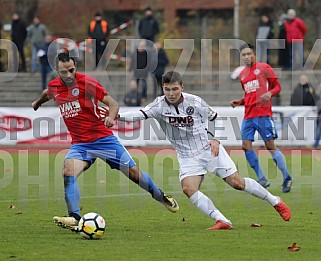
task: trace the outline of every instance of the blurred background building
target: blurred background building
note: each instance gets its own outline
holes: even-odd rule
[[[200,49],[200,39],[213,39],[213,57],[216,57],[218,50],[218,39],[233,39],[237,30],[236,36],[245,41],[254,42],[259,18],[263,14],[269,14],[277,29],[278,18],[290,8],[296,9],[297,15],[304,19],[309,29],[305,41],[305,50],[311,50],[316,38],[321,38],[321,16],[319,12],[321,5],[321,1],[303,0],[272,0],[268,1],[260,0],[197,0],[193,1],[187,0],[110,0],[106,1],[90,0],[67,1],[57,0],[0,0],[1,19],[3,24],[9,23],[13,12],[17,11],[26,24],[30,24],[35,15],[39,16],[41,20],[48,28],[52,35],[73,39],[78,42],[83,41],[87,36],[87,26],[95,12],[100,11],[108,22],[110,30],[129,20],[137,21],[143,16],[145,8],[149,6],[153,9],[155,18],[160,22],[161,30],[157,40],[176,38],[187,39],[195,39],[195,50]],[[118,33],[112,38],[137,37],[137,27],[133,26]],[[272,51],[271,63],[276,63],[277,51]],[[234,25],[235,5],[240,5],[237,10],[238,20]],[[214,66],[218,66],[215,62],[213,58]]]

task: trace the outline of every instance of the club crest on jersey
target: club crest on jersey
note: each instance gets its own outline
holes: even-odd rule
[[[72,95],[74,96],[78,96],[79,94],[79,89],[78,88],[74,88],[72,91]]]
[[[187,115],[192,115],[194,112],[194,107],[192,106],[188,106],[186,110]]]
[[[256,75],[260,74],[260,70],[259,69],[255,69],[254,72],[255,76]]]

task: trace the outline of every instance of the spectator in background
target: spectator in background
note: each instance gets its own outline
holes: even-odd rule
[[[123,60],[125,63],[126,70],[129,70],[131,62],[132,51],[131,50],[129,46],[128,47],[126,43],[126,47],[125,50],[122,51],[121,56]]]
[[[94,48],[94,54],[96,69],[101,58],[104,66],[106,62],[106,57],[102,57],[105,50],[108,40],[109,33],[108,22],[102,18],[102,16],[100,12],[96,12],[94,20],[91,21],[89,25],[88,31],[88,35],[92,40],[96,40],[95,43],[93,50]]]
[[[316,97],[315,90],[311,84],[309,83],[307,75],[303,74],[299,77],[299,82],[295,88],[291,96],[291,105],[294,106],[315,106]]]
[[[51,78],[53,79],[53,69],[55,65],[55,59],[57,55],[58,46],[57,46],[55,42],[53,42],[53,38],[52,35],[48,34],[45,39],[45,44],[38,49],[37,55],[40,61],[41,69],[42,88],[43,90],[47,88],[47,76],[48,74],[52,76]]]
[[[4,70],[2,62],[2,51],[4,51],[0,49],[0,72],[3,72]],[[1,35],[2,27],[2,23],[0,19],[0,39],[2,39]]]
[[[24,49],[24,44],[27,36],[27,32],[25,23],[21,20],[19,14],[15,12],[12,16],[11,31],[11,36],[12,42],[16,45],[17,49],[13,47],[13,67],[15,72],[21,71],[22,72],[26,72],[26,63]],[[18,49],[18,53],[16,52]],[[21,65],[20,63],[21,60]]]
[[[304,58],[304,47],[303,45],[304,37],[306,33],[307,29],[305,23],[300,18],[296,17],[296,11],[293,9],[289,9],[287,13],[288,18],[285,23],[286,36],[287,46],[288,44],[289,63],[290,69],[292,68],[294,70],[303,68]]]
[[[129,83],[129,91],[127,91],[124,97],[124,104],[127,106],[141,106],[141,94],[138,89],[137,81],[135,80],[131,80]]]
[[[169,61],[165,51],[164,50],[161,45],[160,42],[156,42],[155,46],[156,48],[158,60],[157,61],[157,66],[154,72],[153,73],[156,79],[156,82],[154,79],[154,98],[156,98],[160,92],[162,96],[163,95],[162,80],[162,75],[163,75],[165,71],[165,67],[168,65]]]
[[[284,41],[284,46],[279,46],[278,55],[278,65],[285,69],[290,67],[289,64],[289,60],[288,56],[289,56],[288,46],[286,40],[286,36],[285,23],[287,19],[287,14],[283,14],[279,17],[278,24],[279,28],[279,32],[278,39]]]
[[[313,145],[313,148],[316,149],[318,148],[321,137],[321,84],[320,82],[319,87],[318,99],[316,103],[317,109],[317,117],[315,133],[315,141]]]
[[[40,22],[40,20],[37,16],[33,18],[33,22],[27,29],[27,35],[29,40],[31,44],[32,59],[31,62],[31,73],[35,73],[35,72],[40,70],[40,66],[38,60],[37,53],[40,47],[44,45],[47,32],[46,26]]]
[[[140,40],[137,47],[132,53],[130,58],[130,62],[129,71],[133,72],[133,78],[136,79],[138,85],[138,89],[139,91],[142,95],[142,103],[144,103],[147,99],[147,82],[148,76],[152,69],[156,68],[156,52],[154,56],[154,54],[153,50],[149,48],[146,47],[146,40]]]
[[[260,19],[256,37],[257,49],[257,61],[262,62],[270,63],[270,57],[269,43],[268,39],[272,39],[274,35],[274,31],[273,24],[269,16],[265,15],[262,15]]]
[[[140,38],[145,39],[150,41],[155,42],[155,37],[159,32],[159,26],[158,21],[154,18],[152,10],[149,6],[145,10],[145,15],[143,18],[139,20],[138,31]]]

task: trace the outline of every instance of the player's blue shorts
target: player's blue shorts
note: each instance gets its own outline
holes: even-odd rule
[[[93,142],[85,143],[73,144],[65,158],[66,159],[77,159],[89,162],[90,165],[94,163],[97,157],[103,160],[110,165],[110,167],[114,169],[129,168],[136,165],[130,154],[128,152],[115,136],[111,136],[103,137]]]
[[[278,137],[274,122],[272,118],[268,116],[262,116],[262,117],[246,119],[243,120],[241,130],[242,140],[249,140],[254,141],[254,135],[257,130],[264,142],[268,141],[272,139],[277,139]]]

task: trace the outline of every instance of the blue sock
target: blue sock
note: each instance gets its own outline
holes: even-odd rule
[[[77,180],[77,177],[73,176],[64,176],[64,180],[65,200],[67,207],[69,216],[71,213],[76,214],[79,216],[80,216],[80,209],[79,205],[80,197],[80,192]]]
[[[141,174],[142,174],[141,180],[140,180],[138,185],[145,190],[149,192],[152,196],[154,198],[159,201],[163,201],[163,193],[153,181],[151,177],[146,173],[142,172]]]
[[[255,150],[248,150],[250,151],[246,151],[245,154],[247,160],[249,164],[254,170],[259,180],[264,178],[266,179],[260,166],[259,163],[257,156],[254,151]]]
[[[282,152],[278,149],[272,155],[272,157],[278,168],[281,170],[283,177],[284,180],[291,179],[291,177],[288,172],[285,160],[285,158]]]

